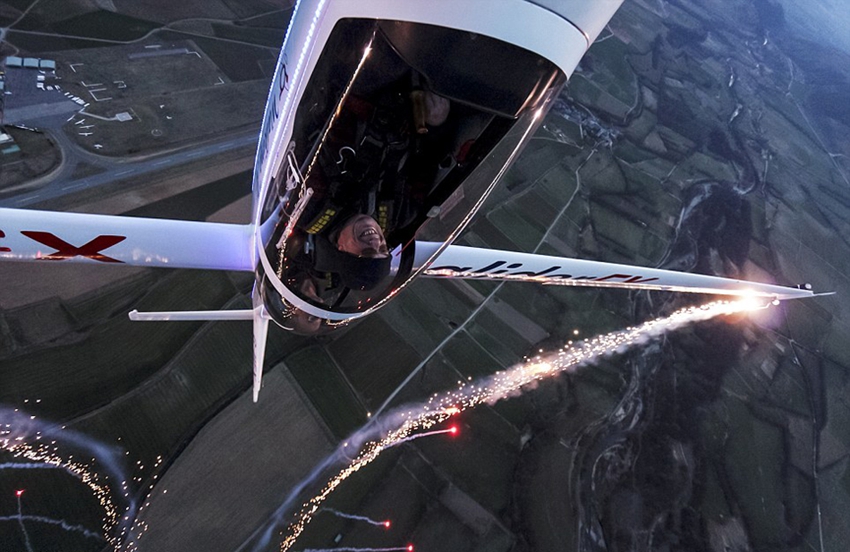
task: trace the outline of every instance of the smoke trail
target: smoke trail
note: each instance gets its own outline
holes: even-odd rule
[[[521,392],[529,384],[565,372],[574,372],[577,368],[646,343],[666,333],[690,324],[723,315],[728,315],[767,308],[763,303],[749,300],[719,301],[701,306],[682,309],[666,317],[649,321],[635,327],[602,335],[571,345],[566,345],[554,353],[538,356],[526,362],[473,382],[462,383],[454,390],[432,395],[426,403],[398,408],[382,416],[357,432],[320,465],[324,468],[342,457],[349,460],[348,465],[328,481],[318,494],[303,504],[281,545],[281,552],[290,550],[327,497],[349,477],[376,459],[383,451],[408,439],[417,431],[426,430],[460,412],[483,403],[492,404]],[[301,490],[319,476],[315,469],[296,489]],[[294,500],[293,491],[276,513],[282,515],[283,511]],[[353,459],[341,453],[344,449],[361,451]],[[266,531],[269,536],[275,525],[270,525]]]
[[[82,526],[69,523],[63,520],[58,520],[42,516],[32,515],[22,515],[18,516],[0,516],[0,522],[5,521],[16,521],[20,520],[37,522],[60,526],[63,530],[77,532],[89,538],[100,540],[104,540],[103,536]]]
[[[457,427],[453,427],[448,429],[431,431],[416,434],[403,438],[392,444],[392,446],[396,446],[405,443],[421,438],[426,437],[443,434],[457,434]]]
[[[12,462],[7,462],[5,463],[0,463],[0,470],[13,469],[65,469],[64,466],[44,463],[34,463]],[[78,474],[72,472],[68,472],[77,477],[78,477]]]
[[[390,522],[386,520],[383,521],[375,520],[366,516],[345,513],[335,509],[326,507],[321,510],[332,514],[337,517],[359,521],[363,521],[372,525],[387,528],[390,526]]]
[[[109,447],[81,433],[42,421],[17,409],[0,406],[0,449],[7,451],[16,457],[23,458],[39,464],[20,462],[8,462],[0,464],[0,468],[11,469],[62,469],[83,482],[97,498],[104,512],[103,529],[104,538],[115,547],[127,531],[136,511],[135,501],[130,498],[120,459],[120,451],[114,447]],[[97,471],[89,464],[76,460],[72,454],[62,454],[61,449],[71,449],[85,454],[79,456],[93,458],[92,463],[97,463]],[[115,501],[121,493],[127,504],[122,513]],[[112,481],[119,482],[114,489],[109,486]]]
[[[28,552],[33,552],[33,550],[29,535],[26,529],[24,522],[24,518],[22,512],[22,502],[21,498],[23,491],[16,491],[17,505],[17,509],[18,513],[16,517],[24,537],[26,547]]]
[[[292,489],[287,497],[272,515],[266,525],[257,529],[235,552],[241,552],[261,533],[255,545],[251,548],[252,552],[258,552],[266,550],[274,532],[281,521],[289,512],[295,501],[305,488],[315,482],[323,472],[331,466],[340,462],[346,458],[342,453],[342,449],[338,448],[313,469],[301,482]]]

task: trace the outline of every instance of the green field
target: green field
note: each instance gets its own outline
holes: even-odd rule
[[[272,74],[264,72],[262,67],[265,62],[277,60],[277,48],[257,45],[257,46],[220,40],[217,40],[213,37],[191,36],[175,31],[163,31],[157,35],[164,40],[180,40],[191,39],[215,64],[232,82],[239,82],[260,79],[271,79]],[[268,31],[260,31],[261,36]]]
[[[99,42],[82,39],[74,39],[55,36],[47,36],[30,34],[9,30],[6,35],[6,40],[22,51],[22,53],[36,55],[45,55],[49,53],[66,50],[83,50],[89,48],[96,48],[103,47],[103,42]]]
[[[270,28],[278,29],[284,32],[290,21],[292,9],[285,9],[244,20],[236,21],[235,24],[249,26],[249,27]]]
[[[218,24],[212,24],[216,37],[254,43],[263,46],[275,48],[280,48],[284,37],[284,32],[279,29],[270,29],[258,27],[244,27],[232,25]]]
[[[20,148],[20,152],[0,156],[0,197],[12,193],[32,180],[48,173],[59,165],[61,161],[61,153],[50,136],[42,132],[34,132],[11,127],[7,127],[3,130],[14,139],[14,143]],[[4,144],[4,149],[9,144]]]
[[[337,439],[343,439],[367,422],[366,409],[347,381],[342,376],[337,367],[324,349],[315,346],[302,349],[286,357],[285,364],[313,406],[319,413],[328,427]]]
[[[52,23],[52,30],[58,34],[62,34],[87,38],[94,38],[126,42],[139,39],[151,31],[160,27],[159,24],[109,11],[99,10]]]
[[[144,278],[121,285],[120,289],[114,289],[114,297],[101,291],[92,299],[83,298],[65,306],[70,317],[81,325],[71,334],[54,344],[30,352],[24,351],[3,360],[4,384],[0,390],[0,403],[17,404],[26,397],[43,399],[33,413],[57,420],[65,420],[109,403],[136,388],[152,376],[183,347],[186,341],[201,325],[197,323],[176,324],[140,324],[131,322],[126,315],[127,306],[132,305],[142,311],[219,309],[236,291],[227,276],[222,274],[186,271],[172,273],[153,284]],[[91,324],[89,316],[106,316]],[[90,351],[98,351],[93,357]]]

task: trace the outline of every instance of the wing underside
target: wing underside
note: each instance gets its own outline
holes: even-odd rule
[[[119,216],[8,209],[0,209],[0,260],[45,262],[56,261],[184,268],[253,271],[252,246],[253,234],[251,225],[242,225]]]
[[[780,300],[810,297],[815,294],[805,286],[791,287],[697,274],[595,261],[449,245],[438,255],[423,274],[430,277],[503,280],[533,282],[549,285],[625,288],[713,294],[747,297],[761,297]],[[434,244],[422,243],[423,249],[436,249]]]

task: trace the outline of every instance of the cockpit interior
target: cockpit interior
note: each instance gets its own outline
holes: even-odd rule
[[[564,74],[552,63],[531,52],[487,36],[424,24],[384,20],[344,19],[337,22],[324,47],[297,107],[290,145],[268,188],[261,217],[265,268],[257,279],[271,317],[282,327],[308,335],[346,323],[324,314],[354,314],[368,311],[403,287],[422,267],[414,264],[416,241],[451,242],[490,191],[535,124],[540,107],[564,84]]]

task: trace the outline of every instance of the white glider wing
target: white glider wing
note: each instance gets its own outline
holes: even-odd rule
[[[84,262],[94,264],[121,264],[141,266],[246,271],[254,271],[254,225],[243,225],[102,215],[7,209],[0,208],[0,261],[64,262]],[[254,320],[253,398],[256,403],[261,384],[262,372],[269,318],[259,295],[253,293],[254,308],[250,310],[173,312],[130,312],[133,321]]]
[[[813,297],[814,293],[810,289],[797,288],[696,274],[587,260],[450,245],[440,252],[424,272],[424,276],[450,278],[528,281],[551,285],[625,288],[713,294],[748,297],[760,297],[779,300]],[[441,244],[417,241],[417,258],[421,259],[438,251]]]
[[[11,209],[0,208],[0,261],[34,261],[38,262],[59,261],[166,267],[253,271],[253,226],[174,220]]]

